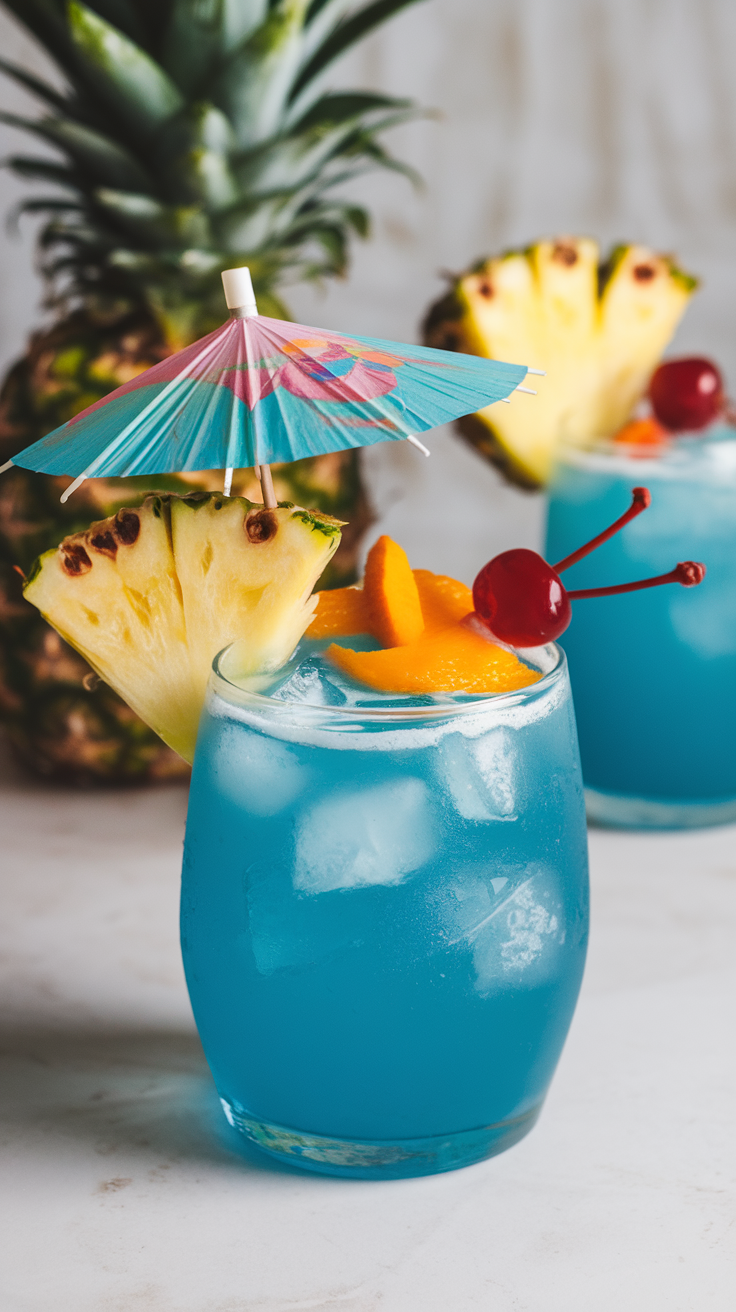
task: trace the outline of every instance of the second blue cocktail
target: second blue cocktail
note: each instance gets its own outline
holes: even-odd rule
[[[569,658],[589,812],[594,818],[612,824],[673,827],[725,822],[736,818],[736,429],[715,425],[706,435],[680,436],[648,458],[630,454],[615,442],[588,451],[562,450],[551,484],[546,549],[547,559],[558,560],[624,510],[634,483],[646,483],[653,498],[649,509],[590,557],[573,566],[565,576],[566,586],[582,588],[660,573],[685,554],[705,561],[708,573],[694,594],[675,587],[649,590],[630,596],[609,598],[605,606],[584,599],[575,604],[572,622],[562,641]]]

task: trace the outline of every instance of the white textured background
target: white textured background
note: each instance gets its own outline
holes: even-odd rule
[[[413,340],[424,308],[441,291],[440,269],[461,269],[474,257],[547,234],[587,232],[606,243],[632,238],[678,253],[685,265],[705,279],[677,339],[677,347],[712,353],[736,385],[736,9],[735,0],[424,0],[334,68],[330,82],[377,88],[413,98],[441,115],[394,132],[391,148],[418,169],[427,182],[421,193],[396,176],[373,176],[357,189],[375,213],[374,239],[357,247],[350,278],[324,292],[299,288],[288,299],[297,318],[357,332]],[[503,546],[533,544],[539,532],[542,500],[502,488],[492,472],[448,434],[432,435],[430,462],[404,448],[381,447],[368,456],[371,483],[383,514],[381,526],[405,542],[415,564],[471,577],[480,563]],[[31,226],[26,224],[19,239],[3,235],[0,253],[4,307],[0,320],[0,364],[13,359],[38,316],[39,285],[32,272]],[[42,68],[42,58],[11,20],[0,13],[1,53]],[[0,211],[21,195],[21,185],[0,174]],[[0,92],[0,104],[18,111],[22,94],[6,85]],[[3,152],[20,146],[20,136],[2,128]]]

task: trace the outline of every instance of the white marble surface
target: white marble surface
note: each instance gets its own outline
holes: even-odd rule
[[[21,783],[7,767],[0,796],[0,859],[2,863],[2,1117],[0,1309],[14,1312],[389,1312],[733,1312],[736,1284],[735,1141],[736,829],[669,835],[591,834],[594,927],[583,995],[545,1111],[533,1134],[505,1155],[463,1171],[424,1180],[372,1183],[300,1175],[240,1154],[222,1118],[191,1020],[177,948],[177,889],[185,799],[183,789],[78,796]]]

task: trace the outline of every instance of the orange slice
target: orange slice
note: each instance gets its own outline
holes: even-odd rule
[[[438,575],[426,570],[414,570],[413,572],[419,595],[426,635],[437,633],[457,623],[474,610],[471,589],[462,583],[447,576]]]
[[[423,632],[424,622],[418,589],[406,553],[389,537],[383,534],[370,550],[365,564],[364,590],[370,621],[370,631],[387,648],[403,646],[418,639]]]
[[[632,420],[614,435],[614,442],[636,447],[653,448],[660,446],[666,441],[668,434],[662,425],[652,416],[644,419]]]
[[[371,632],[370,621],[364,592],[358,588],[350,587],[320,592],[318,606],[315,616],[307,630],[305,636],[316,639],[336,636]]]
[[[472,591],[466,585],[447,576],[438,575],[426,570],[414,570],[413,574],[420,601],[425,633],[436,633],[456,623],[473,611]],[[316,639],[372,632],[371,621],[364,591],[354,587],[319,592],[318,608],[305,636]]]
[[[463,692],[472,694],[495,693],[517,690],[537,682],[542,675],[523,664],[513,653],[499,646],[463,622],[405,645],[374,652],[362,653],[333,644],[327,649],[326,656],[353,679],[380,691],[412,694],[451,692]]]

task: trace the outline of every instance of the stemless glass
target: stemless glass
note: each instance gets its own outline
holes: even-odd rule
[[[719,425],[704,434],[678,437],[659,456],[626,453],[610,441],[584,451],[568,447],[561,450],[550,488],[546,558],[555,563],[598,532],[628,507],[632,487],[645,484],[652,493],[651,507],[600,548],[564,574],[569,589],[610,585],[666,572],[683,559],[701,560],[708,570],[702,585],[693,589],[669,586],[598,600],[575,601],[572,622],[561,640],[569,659],[589,815],[600,822],[620,826],[674,828],[736,821],[736,429]]]
[[[500,1152],[526,1135],[537,1118],[568,1031],[583,973],[588,923],[587,844],[579,757],[564,653],[550,646],[531,654],[544,676],[531,688],[474,701],[351,708],[286,702],[245,691],[224,679],[215,661],[193,771],[183,870],[182,945],[189,992],[204,1049],[230,1124],[265,1152],[305,1169],[341,1176],[396,1178],[450,1170]]]

